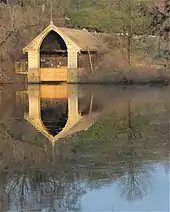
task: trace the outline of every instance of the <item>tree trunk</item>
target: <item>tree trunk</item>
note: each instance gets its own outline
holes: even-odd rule
[[[129,3],[128,12],[128,20],[129,18],[128,25],[128,63],[130,67],[132,64],[132,16],[131,11],[132,13],[131,9],[132,11],[131,4],[131,0],[129,0],[128,5]]]

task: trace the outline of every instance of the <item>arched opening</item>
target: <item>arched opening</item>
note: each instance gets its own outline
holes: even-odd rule
[[[54,137],[55,136],[60,132],[62,131],[66,124],[68,119],[68,102],[67,100],[63,100],[45,99],[41,99],[40,103],[41,109],[41,119],[49,134]]]
[[[43,41],[40,47],[40,67],[43,68],[54,68],[67,67],[67,47],[62,37],[54,31],[50,31]]]

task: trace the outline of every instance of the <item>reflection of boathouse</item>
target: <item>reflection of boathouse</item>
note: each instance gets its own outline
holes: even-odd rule
[[[83,70],[84,67],[88,72],[92,67],[93,59],[98,50],[98,43],[96,39],[92,34],[85,30],[80,30],[68,28],[58,28],[52,23],[42,32],[30,43],[23,49],[24,53],[28,53],[28,71],[27,73],[29,82],[55,81],[66,81],[68,82],[77,81],[77,77]],[[21,71],[17,73],[22,73]]]
[[[99,114],[96,109],[96,104],[93,105],[91,101],[89,101],[81,107],[82,97],[79,97],[78,94],[77,86],[73,85],[62,84],[60,85],[29,85],[28,90],[29,112],[25,114],[25,119],[35,127],[39,131],[44,135],[51,141],[53,142],[57,140],[68,136],[80,131],[88,129],[95,121],[98,118]]]

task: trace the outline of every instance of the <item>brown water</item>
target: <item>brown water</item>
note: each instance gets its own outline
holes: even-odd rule
[[[38,211],[47,212],[124,212],[128,211],[143,212],[169,212],[169,173],[170,113],[170,88],[156,87],[123,87],[88,85],[79,86],[71,85],[33,85],[25,86],[5,85],[0,87],[0,211],[17,212],[21,211],[28,212]]]

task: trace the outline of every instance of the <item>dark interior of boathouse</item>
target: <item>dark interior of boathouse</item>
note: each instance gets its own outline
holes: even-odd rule
[[[68,58],[67,47],[62,37],[54,31],[50,31],[43,41],[40,47],[40,67],[43,68],[54,68],[67,67],[68,65]],[[82,68],[86,68],[86,70],[90,69],[91,68],[89,59],[92,63],[93,62],[95,58],[96,52],[81,51],[79,55],[78,53],[78,59],[77,64],[78,62],[78,67]]]
[[[40,67],[43,68],[52,68],[67,67],[67,47],[64,41],[61,36],[54,31],[50,31],[43,41],[40,48]]]

